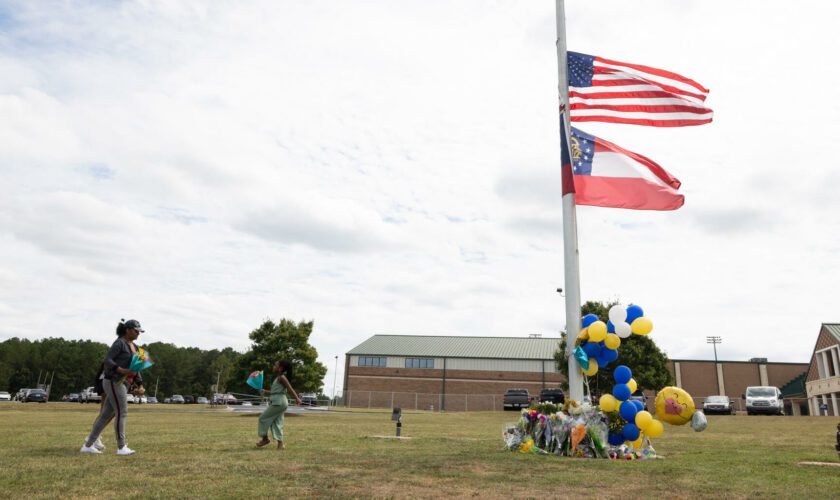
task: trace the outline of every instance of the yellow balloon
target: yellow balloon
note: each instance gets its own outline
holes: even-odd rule
[[[637,382],[632,377],[627,383],[626,385],[630,388],[631,394],[635,393],[638,387],[637,386]]]
[[[639,437],[636,441],[630,442],[631,446],[635,449],[640,449],[642,448],[642,444],[643,438],[641,432]]]
[[[645,317],[639,317],[633,321],[631,325],[631,329],[632,333],[640,335],[646,335],[650,333],[653,328],[653,324],[651,320]]]
[[[644,431],[648,437],[654,438],[658,437],[662,435],[664,431],[664,427],[661,421],[653,419],[648,426]]]
[[[605,394],[601,396],[599,401],[599,405],[602,411],[607,413],[614,412],[618,406],[618,402],[615,397],[610,394]]]
[[[599,342],[605,340],[607,335],[607,326],[604,322],[600,321],[596,321],[589,325],[588,329],[590,340],[595,342]]]
[[[647,431],[647,430],[653,419],[652,415],[648,412],[643,410],[637,413],[635,419],[635,423],[637,427],[643,431]]]
[[[664,387],[657,395],[655,400],[656,416],[660,419],[673,425],[682,425],[690,421],[695,411],[695,405],[693,399],[687,392],[680,388],[676,387]]]
[[[583,329],[582,329],[577,338],[585,341],[589,339],[588,330],[589,329],[585,328]]]
[[[615,334],[607,334],[605,341],[605,346],[610,349],[618,349],[621,343],[621,339]]]
[[[596,360],[591,358],[589,360],[589,364],[588,369],[584,370],[585,369],[581,368],[584,374],[589,377],[594,376],[598,371],[598,365]]]

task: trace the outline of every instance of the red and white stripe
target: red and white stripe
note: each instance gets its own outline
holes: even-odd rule
[[[712,121],[713,111],[704,105],[708,90],[697,82],[672,72],[646,66],[626,63],[595,57],[592,83],[590,87],[570,87],[570,99],[571,121],[576,122],[593,121],[667,127],[701,125]]]
[[[596,137],[591,175],[574,175],[576,204],[614,208],[645,210],[676,210],[684,205],[684,196],[678,192],[680,181],[655,162],[648,158]]]

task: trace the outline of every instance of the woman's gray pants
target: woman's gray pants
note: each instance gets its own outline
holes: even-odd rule
[[[125,445],[125,422],[127,414],[127,386],[123,383],[117,382],[107,379],[103,379],[103,385],[105,396],[105,400],[99,415],[95,421],[91,432],[86,441],[86,446],[90,447],[99,437],[111,418],[114,417],[114,425],[118,447],[121,448]]]

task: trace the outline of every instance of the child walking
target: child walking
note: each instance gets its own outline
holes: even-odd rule
[[[262,389],[262,393],[271,395],[269,407],[259,416],[258,436],[262,439],[256,443],[257,447],[263,447],[270,443],[268,435],[269,428],[277,444],[277,450],[285,449],[284,438],[284,414],[288,407],[287,391],[292,395],[299,406],[302,402],[289,382],[293,378],[292,365],[288,360],[277,360],[273,366],[273,372],[276,376],[269,390]]]

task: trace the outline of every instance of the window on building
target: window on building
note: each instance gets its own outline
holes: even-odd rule
[[[358,366],[377,367],[386,367],[386,357],[372,356],[359,356]]]
[[[405,363],[405,368],[434,368],[434,358],[406,358]]]

